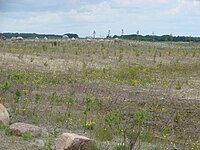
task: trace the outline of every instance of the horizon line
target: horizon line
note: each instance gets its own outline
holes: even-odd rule
[[[49,35],[62,36],[68,34],[77,34],[78,36],[80,35],[77,33],[73,33],[71,32],[62,34],[56,33],[44,33],[28,32],[0,32],[0,34],[32,34],[45,35]],[[139,36],[166,36],[166,35],[170,36],[172,35],[172,37],[187,37],[200,38],[200,36],[194,36],[190,35],[192,36],[186,35],[180,35],[166,34],[158,34],[158,35],[156,34],[152,35],[154,34],[138,34]],[[138,33],[131,33],[122,35],[113,34],[113,36],[119,36],[119,37],[123,36],[134,35],[138,35],[136,34]],[[91,36],[80,36],[81,37],[93,37]]]

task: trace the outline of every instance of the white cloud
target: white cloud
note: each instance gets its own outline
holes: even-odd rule
[[[167,9],[167,14],[172,15],[183,14],[181,15],[194,14],[198,14],[200,11],[200,1],[198,0],[181,0],[177,1],[175,4],[174,2],[175,6],[172,6],[168,11]]]
[[[89,11],[83,11],[71,10],[70,12],[65,15],[67,15],[72,19],[76,20],[77,21],[91,21],[95,19],[95,18],[94,14]]]
[[[200,1],[195,0],[194,2],[193,0],[193,5],[200,8]]]
[[[175,15],[181,12],[182,6],[180,3],[178,5],[174,7],[169,9],[167,12],[167,14],[171,15]]]
[[[166,3],[170,0],[112,0],[112,2],[124,5],[131,5],[146,4],[151,4],[149,5],[153,4],[154,5],[160,3]]]

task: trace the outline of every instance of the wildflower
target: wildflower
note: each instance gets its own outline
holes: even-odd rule
[[[87,121],[85,125],[87,129],[93,130],[95,122],[93,121],[89,121],[88,123]]]

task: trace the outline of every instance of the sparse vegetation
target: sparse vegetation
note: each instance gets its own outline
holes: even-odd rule
[[[25,140],[32,140],[33,138],[33,137],[30,132],[26,132],[22,134],[22,138]]]
[[[143,150],[154,149],[199,149],[200,126],[199,122],[200,118],[200,64],[199,60],[200,56],[200,43],[186,43],[176,42],[174,37],[172,45],[171,42],[156,42],[156,35],[154,42],[143,42],[141,37],[139,37],[140,42],[134,41],[124,40],[120,42],[115,42],[111,39],[102,41],[94,38],[90,43],[83,39],[72,41],[56,41],[52,40],[46,41],[39,41],[27,40],[22,42],[0,41],[0,83],[0,103],[6,104],[12,117],[12,122],[21,121],[38,125],[43,126],[48,129],[49,134],[43,137],[45,142],[45,148],[50,149],[53,144],[53,140],[64,130],[82,134],[94,139],[98,142],[98,149],[123,150],[134,148]],[[13,139],[4,133],[6,126],[0,126],[1,138]],[[32,138],[28,133],[23,136],[24,142],[28,142]]]

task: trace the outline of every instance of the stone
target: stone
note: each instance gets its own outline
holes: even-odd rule
[[[9,114],[7,111],[7,110],[1,103],[0,105],[0,124],[8,125],[10,121]]]
[[[31,134],[31,136],[36,137],[38,137],[42,135],[42,128],[39,127],[31,124],[21,123],[15,123],[11,125],[9,129],[10,134],[12,135],[21,136],[25,133],[27,133],[27,132]]]
[[[93,150],[97,149],[96,146],[95,141],[86,137],[82,136],[72,133],[64,133],[62,134],[56,139],[55,144],[56,150]]]

